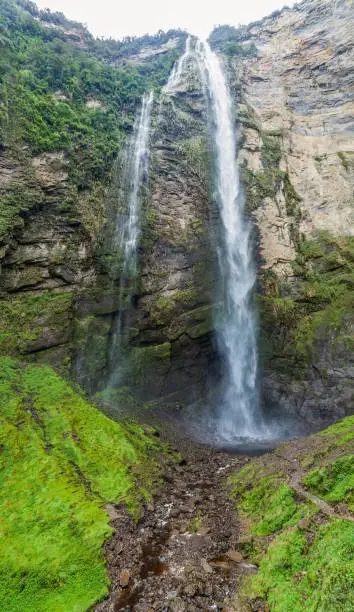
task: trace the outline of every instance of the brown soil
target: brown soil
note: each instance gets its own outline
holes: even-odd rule
[[[231,597],[235,591],[238,578],[243,573],[256,571],[255,567],[249,564],[236,552],[239,529],[235,509],[228,496],[225,483],[228,474],[244,464],[249,458],[218,452],[194,444],[189,448],[185,448],[180,463],[168,466],[164,476],[164,485],[154,504],[149,506],[137,526],[121,507],[109,507],[111,523],[116,532],[105,549],[112,584],[109,598],[96,607],[97,612],[113,612],[121,610],[139,612],[167,611],[176,612],[188,611],[237,610],[231,603]]]

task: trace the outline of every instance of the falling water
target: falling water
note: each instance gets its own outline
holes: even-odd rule
[[[250,240],[250,227],[243,215],[243,201],[240,194],[238,169],[236,159],[236,141],[233,122],[231,97],[219,59],[206,42],[197,41],[196,52],[201,75],[211,106],[213,138],[215,149],[216,197],[220,209],[221,227],[218,254],[220,273],[223,286],[223,312],[217,316],[216,329],[221,352],[224,356],[226,368],[226,382],[217,421],[218,433],[224,439],[229,440],[235,437],[250,437],[265,436],[260,411],[257,384],[257,343],[256,324],[251,302],[255,277]]]
[[[173,91],[178,85],[180,81],[182,73],[184,69],[186,62],[191,54],[191,38],[189,35],[186,40],[186,44],[184,53],[180,57],[176,63],[175,63],[171,72],[168,80],[163,90],[164,93],[169,93]]]
[[[140,230],[140,215],[142,188],[148,174],[149,152],[149,139],[151,123],[151,116],[153,101],[153,92],[143,95],[140,113],[135,123],[132,139],[126,157],[118,213],[116,219],[116,225],[113,238],[113,249],[119,253],[120,263],[119,313],[112,332],[112,339],[110,352],[111,372],[109,384],[119,384],[121,373],[120,359],[121,355],[121,344],[123,329],[123,319],[125,314],[126,306],[130,304],[134,288],[134,283],[137,273],[137,259]]]
[[[153,92],[148,93],[143,96],[140,114],[135,124],[132,138],[125,169],[125,187],[124,191],[127,198],[127,214],[123,215],[119,214],[117,218],[117,222],[114,240],[115,244],[120,250],[122,254],[122,278],[133,277],[136,275],[137,260],[137,249],[140,232],[140,213],[141,187],[148,171],[149,149],[149,138],[151,119],[151,113],[153,101]]]

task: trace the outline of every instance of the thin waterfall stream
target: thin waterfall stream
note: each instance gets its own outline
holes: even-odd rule
[[[187,60],[191,54],[191,36],[189,35],[186,40],[185,50],[184,52],[175,63],[173,67],[167,82],[163,90],[164,93],[169,93],[173,91],[178,85]]]
[[[142,187],[148,176],[149,154],[149,141],[151,125],[151,116],[154,96],[152,91],[143,95],[140,111],[135,123],[133,133],[128,151],[123,173],[122,205],[119,209],[116,220],[116,225],[113,237],[113,244],[120,256],[120,269],[121,269],[119,290],[120,304],[119,312],[112,335],[111,358],[112,367],[109,384],[119,385],[121,367],[120,360],[121,345],[123,330],[123,318],[125,310],[130,304],[134,288],[134,283],[137,276],[139,238],[141,230],[141,207]]]
[[[153,100],[153,92],[143,95],[140,113],[135,125],[127,162],[126,167],[126,174],[128,198],[127,212],[123,220],[119,214],[115,235],[115,240],[123,255],[122,270],[122,277],[135,277],[137,270],[137,253],[138,241],[140,233],[140,222],[141,186],[148,172],[149,152],[149,139],[151,120],[151,115]]]

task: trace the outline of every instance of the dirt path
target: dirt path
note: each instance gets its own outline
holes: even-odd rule
[[[333,507],[324,500],[313,494],[304,488],[302,481],[306,473],[301,467],[297,460],[283,455],[282,457],[287,461],[288,461],[294,471],[290,479],[289,484],[299,496],[316,505],[322,513],[329,517],[334,518],[343,519],[354,522],[354,517],[348,512],[343,511],[342,513],[338,513]]]
[[[238,526],[235,510],[225,490],[225,477],[249,459],[221,453],[194,445],[179,465],[169,467],[165,475],[165,485],[154,506],[149,506],[144,517],[136,527],[121,508],[110,508],[112,524],[116,532],[106,547],[106,551],[112,584],[110,598],[96,607],[97,612],[113,612],[121,610],[140,612],[166,611],[179,612],[234,610],[228,598],[235,592],[238,575],[247,572],[253,572],[257,569],[246,563],[236,549]]]

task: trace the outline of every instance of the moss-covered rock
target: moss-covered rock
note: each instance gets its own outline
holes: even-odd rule
[[[259,565],[259,570],[256,575],[244,579],[240,591],[244,603],[262,602],[276,612],[300,612],[306,605],[306,610],[336,611],[351,610],[354,604],[353,592],[354,578],[354,522],[345,518],[345,513],[353,509],[352,487],[353,483],[354,419],[349,417],[317,435],[281,445],[274,453],[255,459],[232,476],[229,483],[237,508],[241,508],[242,536],[238,545],[248,560]],[[319,505],[310,501],[293,488],[293,474],[301,475],[304,489],[319,497]],[[321,513],[321,499],[332,504],[333,516]]]
[[[270,272],[264,276],[264,292],[260,297],[262,320],[264,358],[274,360],[274,355],[280,355],[280,360],[292,359],[299,369],[298,372],[301,377],[301,367],[318,360],[324,343],[329,349],[347,341],[351,334],[351,312],[353,301],[354,273],[354,243],[352,237],[335,237],[323,232],[313,239],[302,241],[299,247],[299,253],[293,265],[296,272],[302,276],[293,284],[287,284],[278,279],[274,273]]]
[[[71,338],[71,321],[72,295],[68,293],[45,293],[33,295],[23,295],[0,301],[0,351],[13,355],[22,355],[44,350],[60,345],[67,344]]]
[[[157,482],[159,470],[155,455],[161,449],[156,440],[147,436],[139,426],[118,424],[104,416],[49,368],[20,365],[10,358],[2,357],[0,371],[1,437],[1,456],[0,465],[2,524],[0,575],[0,593],[2,605],[9,611],[68,610],[85,610],[106,594],[109,585],[102,552],[102,545],[112,532],[104,503],[125,503],[132,516],[138,517],[142,502],[150,500],[151,492]]]

